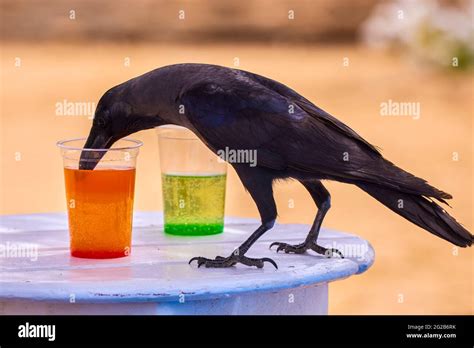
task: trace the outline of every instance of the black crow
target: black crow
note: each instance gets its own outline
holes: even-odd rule
[[[266,261],[278,267],[270,258],[251,258],[244,256],[250,247],[267,231],[273,227],[277,214],[272,188],[274,180],[290,178],[298,180],[308,190],[318,209],[314,222],[305,241],[297,245],[276,242],[271,245],[287,253],[303,253],[309,250],[328,256],[341,253],[335,249],[327,249],[317,244],[318,234],[325,215],[330,207],[330,194],[320,181],[332,180],[356,185],[390,209],[423,229],[460,247],[472,246],[473,236],[433,200],[444,202],[452,196],[432,186],[424,180],[401,169],[382,157],[377,148],[365,140],[353,130],[288,87],[276,81],[250,72],[208,64],[178,64],[159,68],[109,89],[99,101],[89,136],[85,148],[109,148],[116,140],[138,131],[168,124],[180,125],[191,130],[215,153],[223,149],[257,151],[257,166],[246,163],[231,163],[256,204],[261,218],[261,226],[229,256],[212,259],[197,257],[190,259],[208,267],[228,267],[240,263],[261,268]],[[102,155],[83,151],[80,163],[80,169],[93,169]]]

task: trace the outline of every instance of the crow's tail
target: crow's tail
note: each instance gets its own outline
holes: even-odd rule
[[[420,195],[398,191],[395,189],[384,187],[378,184],[368,183],[359,183],[356,185],[363,190],[393,211],[408,220],[431,233],[456,245],[462,247],[471,246],[474,236],[462,226],[441,207],[430,199]]]

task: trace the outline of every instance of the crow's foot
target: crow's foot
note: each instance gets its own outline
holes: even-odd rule
[[[283,251],[286,253],[290,253],[301,254],[305,252],[310,249],[314,251],[319,254],[323,255],[329,258],[334,256],[334,254],[338,254],[342,258],[344,258],[343,254],[337,249],[331,248],[325,248],[320,246],[313,242],[309,243],[303,243],[296,245],[292,245],[285,243],[279,242],[275,242],[270,245],[270,250],[273,246],[277,246],[276,252]]]
[[[207,268],[224,268],[233,266],[238,263],[243,264],[247,266],[254,266],[258,268],[262,268],[265,262],[272,264],[277,270],[278,268],[277,264],[272,259],[268,258],[249,258],[249,257],[232,254],[231,256],[227,257],[218,256],[214,259],[210,259],[202,257],[193,257],[189,262],[190,265],[193,261],[197,261],[198,268],[203,265]]]
[[[271,244],[269,248],[271,249],[273,246],[277,246],[277,250],[276,248],[277,254],[279,251],[283,251],[286,253],[290,253],[300,254],[304,253],[309,249],[309,245],[307,245],[303,243],[296,245],[292,245],[285,243],[279,242],[275,242]]]

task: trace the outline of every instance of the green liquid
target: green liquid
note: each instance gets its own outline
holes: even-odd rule
[[[162,174],[162,181],[164,205],[164,227],[165,233],[176,235],[195,236],[217,234],[223,232],[226,174],[210,175],[182,175]]]

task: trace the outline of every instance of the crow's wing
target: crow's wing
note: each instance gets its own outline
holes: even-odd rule
[[[278,170],[288,169],[312,175],[316,178],[324,178],[347,182],[370,182],[406,192],[438,197],[443,197],[442,192],[428,185],[426,181],[402,170],[383,158],[377,150],[351,129],[285,86],[285,90],[281,90],[284,85],[268,86],[244,75],[244,78],[224,79],[220,82],[199,82],[182,92],[179,97],[180,103],[184,105],[186,115],[200,138],[215,152],[226,148],[238,150],[246,149],[257,150],[257,166]]]
[[[260,75],[245,71],[240,71],[240,73],[286,98],[289,102],[297,105],[309,115],[318,121],[323,123],[327,126],[337,131],[344,136],[351,138],[375,154],[380,155],[379,149],[368,142],[348,126],[343,123],[333,116],[318,107],[295,91],[287,86],[279,82]]]
[[[257,150],[257,165],[274,169],[281,170],[287,168],[287,162],[283,152],[278,150],[277,144],[282,141],[284,134],[290,131],[294,124],[302,123],[308,116],[301,108],[295,105],[290,105],[284,97],[256,83],[249,81],[233,81],[231,85],[208,82],[198,83],[183,92],[179,98],[179,102],[184,106],[185,114],[197,132],[198,136],[214,151],[229,149],[240,150]]]
[[[256,149],[258,166],[281,170],[288,168],[331,177],[356,178],[352,173],[356,173],[373,156],[380,157],[380,155],[364,142],[358,140],[355,133],[348,126],[343,127],[335,123],[327,117],[321,117],[308,113],[306,105],[266,86],[239,71],[234,71],[234,76],[211,81],[207,79],[196,83],[181,93],[178,100],[185,108],[185,114],[202,140],[215,152],[227,147],[231,149]],[[350,155],[350,161],[345,161],[346,152]]]
[[[243,75],[253,80],[286,98],[288,102],[297,105],[309,115],[317,126],[315,128],[319,130],[322,123],[327,128],[326,138],[332,138],[336,134],[338,139],[343,145],[347,152],[353,158],[341,168],[338,163],[339,174],[346,178],[365,181],[382,184],[387,187],[396,188],[405,192],[420,194],[435,197],[444,203],[443,198],[450,198],[450,195],[443,192],[431,186],[423,179],[415,176],[397,167],[387,160],[382,157],[377,147],[371,144],[364,139],[352,129],[328,113],[318,107],[292,89],[281,83],[263,76],[245,71],[238,71]],[[314,171],[316,168],[310,164],[309,169],[306,164],[300,170],[307,170]],[[347,139],[352,140],[347,143]],[[299,167],[298,163],[295,167]]]

